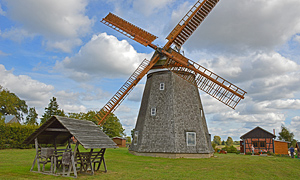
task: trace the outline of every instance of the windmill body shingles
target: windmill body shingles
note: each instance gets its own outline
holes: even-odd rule
[[[192,153],[190,154],[201,153],[208,154],[213,152],[204,114],[200,112],[203,109],[198,90],[196,87],[169,71],[163,71],[149,74],[146,84],[135,130],[138,132],[138,142],[135,146],[133,142],[129,150],[134,152],[145,153]],[[196,146],[187,146],[186,137],[186,132],[196,132]],[[151,116],[151,108],[156,108],[156,116]],[[160,90],[160,83],[165,83],[165,90]]]

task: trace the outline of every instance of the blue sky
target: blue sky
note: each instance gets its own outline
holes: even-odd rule
[[[144,58],[150,59],[153,50],[129,39],[100,23],[101,19],[111,12],[146,30],[159,37],[154,43],[162,47],[166,41],[165,38],[196,1],[154,0],[150,1],[146,0],[43,0],[39,1],[31,0],[0,0],[0,85],[15,93],[31,107],[36,107],[40,117],[52,97],[57,97],[60,107],[67,112],[86,112],[90,110],[99,110],[122,85]],[[261,127],[271,132],[274,128],[278,134],[281,124],[288,127],[300,141],[300,85],[300,10],[300,1],[294,0],[253,0],[249,1],[221,0],[218,4],[189,40],[183,46],[185,56],[197,62],[240,87],[248,92],[245,99],[233,110],[200,91],[209,130],[212,136],[217,135],[226,140],[229,135],[238,141],[240,136],[257,126]],[[115,113],[119,118],[128,136],[135,125],[145,81],[145,77],[136,87]]]

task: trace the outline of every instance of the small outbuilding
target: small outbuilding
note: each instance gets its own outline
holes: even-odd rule
[[[5,120],[4,119],[5,124],[16,123],[20,124],[20,123],[16,116],[14,115],[6,115],[4,116]]]
[[[114,137],[113,140],[117,145],[119,147],[126,147],[126,138],[118,137]]]
[[[296,144],[295,151],[297,148],[297,155],[299,159],[300,157],[300,148],[299,150],[300,146],[300,142],[297,142]]]
[[[277,154],[288,154],[288,142],[276,140],[275,139],[276,136],[260,127],[256,127],[250,131],[240,137],[241,138],[240,145],[240,151],[241,153],[245,153],[252,152],[252,146],[253,144],[255,154],[256,153],[267,152],[269,152]]]
[[[74,177],[77,177],[77,171],[85,173],[89,172],[94,175],[94,171],[99,170],[101,164],[103,164],[106,172],[107,170],[104,155],[106,148],[117,148],[116,144],[104,133],[100,129],[97,125],[90,121],[57,116],[53,116],[48,120],[32,134],[24,140],[24,144],[35,144],[36,154],[31,169],[32,172],[37,163],[38,172],[46,174],[71,176],[69,175],[74,173]],[[90,151],[81,152],[79,151],[79,145]],[[71,146],[72,138],[76,138],[76,145]],[[45,166],[50,163],[49,171],[45,171]],[[66,148],[61,148],[63,144]],[[49,144],[53,146],[49,148]],[[41,170],[41,165],[43,165]]]
[[[282,154],[286,155],[290,154],[288,152],[288,145],[290,142],[278,140],[274,140],[275,154]]]

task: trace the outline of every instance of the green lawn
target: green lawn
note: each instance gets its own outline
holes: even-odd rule
[[[78,179],[132,179],[217,179],[299,179],[300,171],[300,159],[293,159],[285,157],[265,157],[245,155],[229,154],[215,154],[216,157],[208,159],[171,159],[147,157],[140,157],[129,154],[127,148],[119,148],[117,149],[108,149],[105,156],[108,170],[108,173],[96,172],[94,176],[79,174]],[[35,154],[35,149],[28,149],[22,150],[16,149],[10,149],[8,150],[0,150],[0,179],[67,179],[69,178],[46,175],[30,172],[30,170]]]

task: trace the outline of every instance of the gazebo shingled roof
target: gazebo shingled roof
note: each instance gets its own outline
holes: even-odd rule
[[[23,143],[30,144],[35,144],[34,139],[37,138],[40,144],[62,144],[66,142],[70,137],[74,136],[80,143],[83,147],[87,149],[104,148],[117,148],[116,144],[96,125],[93,122],[85,120],[81,120],[70,118],[58,116],[53,116],[48,120],[40,127],[33,133],[25,139]]]

